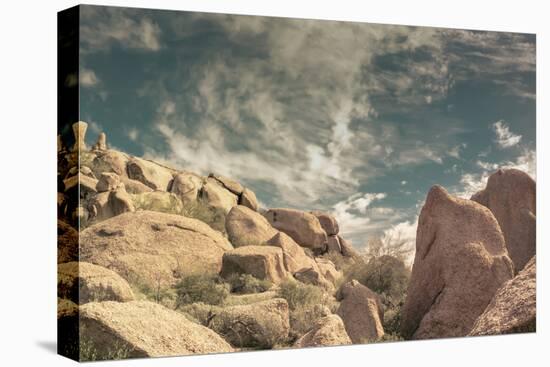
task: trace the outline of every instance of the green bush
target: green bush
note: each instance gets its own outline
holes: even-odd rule
[[[189,218],[193,218],[201,221],[209,225],[213,229],[218,231],[224,234],[226,233],[225,226],[225,214],[221,211],[214,208],[209,207],[205,201],[201,199],[196,199],[198,200],[186,202],[183,207],[179,214],[185,216]]]
[[[325,298],[325,294],[323,290],[316,286],[299,282],[292,280],[287,280],[280,285],[279,296],[287,300],[290,309],[294,310],[301,306],[304,307],[310,305],[321,304]]]
[[[229,294],[229,287],[227,283],[222,282],[218,276],[202,275],[191,275],[184,278],[175,285],[176,297],[176,308],[191,303],[201,302],[212,305],[222,305]]]
[[[272,283],[267,280],[262,280],[255,277],[249,274],[232,274],[227,280],[233,293],[249,294],[252,293],[260,293],[264,292],[268,290],[272,287]]]

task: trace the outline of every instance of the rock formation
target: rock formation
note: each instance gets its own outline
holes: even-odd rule
[[[83,304],[91,302],[111,301],[126,302],[134,300],[134,296],[130,287],[126,281],[116,273],[103,267],[84,262],[70,262],[58,265],[58,297],[68,299],[78,304]]]
[[[483,313],[476,321],[469,335],[494,335],[527,332],[534,332],[536,328],[536,259],[534,256],[526,265],[522,271],[511,280],[506,283],[499,289],[494,297]]]
[[[290,276],[284,265],[282,249],[271,246],[243,246],[231,251],[226,252],[223,256],[222,266],[220,274],[223,278],[236,274],[249,274],[259,279],[265,279],[277,284]]]
[[[201,221],[181,216],[149,211],[138,211],[131,213],[125,213],[93,225],[81,232],[81,260],[103,266],[117,272],[131,284],[137,281],[153,287],[160,282],[164,285],[172,285],[182,276],[199,273],[204,274],[217,274],[221,268],[222,255],[233,248],[228,241],[219,233]]]
[[[127,164],[128,177],[141,182],[154,190],[167,191],[173,178],[172,173],[169,169],[156,163],[135,157],[132,157]]]
[[[182,202],[185,203],[191,202],[196,200],[199,192],[202,186],[202,180],[199,176],[189,173],[183,172],[175,175],[173,181],[170,191],[179,197]]]
[[[264,244],[272,238],[278,231],[272,227],[266,219],[260,214],[242,205],[239,205],[232,208],[226,217],[225,226],[230,242],[236,247],[251,245],[260,245]]]
[[[285,341],[288,336],[290,327],[289,322],[289,308],[286,300],[279,298],[245,305],[225,307],[212,317],[208,325],[212,329],[221,335],[235,347],[248,347],[271,348],[277,344]]]
[[[337,315],[328,315],[316,321],[311,330],[301,337],[295,342],[294,347],[299,348],[309,347],[328,346],[345,345],[352,344],[352,342],[346,331],[342,319]]]
[[[318,219],[323,229],[328,236],[336,236],[339,232],[339,227],[338,223],[335,218],[335,217],[328,213],[320,211],[312,211],[311,213]]]
[[[98,137],[98,139],[96,143],[93,147],[92,149],[95,150],[103,151],[107,150],[106,134],[103,132],[101,132]]]
[[[516,169],[501,169],[489,177],[486,188],[474,195],[471,199],[489,208],[497,220],[503,233],[509,255],[514,264],[516,272],[521,270],[530,259],[535,255],[536,249],[536,183],[528,174]]]
[[[475,202],[452,197],[441,186],[433,186],[420,213],[416,242],[416,252],[406,300],[402,312],[402,335],[417,339],[466,336],[469,332],[475,321],[485,309],[499,287],[513,276],[513,266],[507,254],[503,236],[497,221],[488,209]]]
[[[109,302],[89,303],[80,307],[80,328],[85,331],[86,339],[99,350],[109,350],[115,346],[125,350],[128,358],[171,356],[194,354],[231,352],[233,348],[221,337],[210,329],[187,320],[183,315],[155,303],[143,301],[124,302]]]
[[[293,209],[269,209],[264,215],[272,226],[288,235],[302,247],[324,251],[326,248],[327,236],[318,219],[313,214]]]
[[[354,279],[342,286],[338,293],[338,297],[341,301],[337,314],[343,319],[347,333],[350,337],[353,343],[363,343],[376,341],[385,334],[382,326],[383,314],[382,306],[379,296],[368,288]]]
[[[86,146],[85,142],[85,138],[86,132],[88,125],[85,121],[80,121],[73,124],[72,127],[75,140],[75,142],[72,149],[73,152],[79,152],[87,149]]]

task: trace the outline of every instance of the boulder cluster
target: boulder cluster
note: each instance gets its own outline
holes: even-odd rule
[[[205,177],[191,172],[175,170],[153,161],[132,156],[108,147],[106,134],[102,133],[89,150],[85,142],[86,123],[80,122],[74,125],[75,143],[68,151],[59,138],[58,229],[59,238],[58,273],[58,322],[61,330],[60,343],[71,343],[71,333],[78,333],[97,348],[110,351],[114,345],[124,358],[197,353],[227,352],[244,348],[271,348],[279,346],[321,346],[373,341],[383,336],[382,321],[376,294],[364,286],[351,283],[334,298],[344,273],[329,258],[354,263],[360,256],[339,232],[338,222],[331,214],[319,211],[303,211],[285,208],[261,209],[254,192],[233,179],[212,173]],[[265,293],[231,295],[232,304],[213,305],[193,302],[182,310],[160,302],[161,291],[176,289],[182,280],[196,275],[217,277],[227,285],[239,277],[250,277],[271,286]],[[331,309],[320,305],[312,311],[314,321],[302,334],[291,337],[291,312],[288,301],[280,296],[279,288],[289,282],[318,289],[323,298],[341,306]],[[356,331],[365,324],[369,328],[365,333]],[[144,291],[154,294],[154,299],[142,296]]]
[[[86,122],[78,122],[73,127],[75,143],[68,150],[58,137],[58,321],[61,349],[74,358],[85,359],[82,345],[93,345],[104,358],[122,358],[227,352],[253,348],[306,347],[375,342],[385,339],[385,312],[392,301],[387,294],[378,294],[343,270],[368,264],[342,235],[336,217],[324,211],[307,211],[288,208],[261,208],[254,192],[233,179],[214,173],[204,176],[172,168],[109,148],[105,133],[89,149],[85,142]],[[419,217],[414,261],[404,304],[399,307],[399,338],[414,339],[499,334],[534,330],[536,321],[535,283],[536,183],[525,173],[514,169],[498,171],[489,178],[486,188],[467,200],[454,197],[440,186],[431,187]],[[313,297],[314,306],[304,307],[305,297]],[[211,299],[204,298],[205,292],[214,292]],[[80,339],[80,349],[72,344]],[[166,297],[175,301],[162,303]]]

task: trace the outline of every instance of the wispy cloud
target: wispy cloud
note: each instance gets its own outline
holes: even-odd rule
[[[85,68],[81,68],[79,74],[80,81],[80,85],[84,87],[92,87],[96,86],[99,82],[100,81],[93,70]]]
[[[158,51],[161,47],[161,30],[159,26],[148,17],[143,15],[137,9],[91,6],[83,6],[81,9],[81,19],[80,34],[81,50],[85,53],[109,50],[114,45],[124,48],[151,51]]]
[[[521,141],[522,137],[521,135],[518,135],[511,132],[509,127],[504,120],[500,120],[492,124],[494,131],[496,135],[496,139],[495,141],[500,148],[507,148],[515,146]]]

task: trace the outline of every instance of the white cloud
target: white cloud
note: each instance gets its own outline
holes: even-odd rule
[[[82,45],[82,51],[85,53],[109,50],[113,44],[117,44],[124,48],[135,49],[150,51],[158,51],[161,47],[161,43],[160,39],[161,31],[160,27],[149,18],[141,15],[135,9],[108,7],[82,6],[81,11],[80,40]]]
[[[407,182],[408,181],[404,180],[402,181],[401,182],[402,187],[403,186],[407,184]]]
[[[501,148],[507,148],[512,147],[516,145],[521,141],[522,137],[521,135],[517,135],[511,132],[508,125],[502,120],[499,120],[492,125],[494,131],[496,135],[496,141],[497,145]]]
[[[139,136],[139,130],[138,132],[137,128],[134,127],[129,129],[128,128],[127,134],[128,138],[132,141],[136,142],[137,141]]]
[[[84,87],[92,87],[98,84],[99,82],[99,78],[98,78],[93,70],[84,68],[81,68],[79,74],[80,81],[80,85]]]

